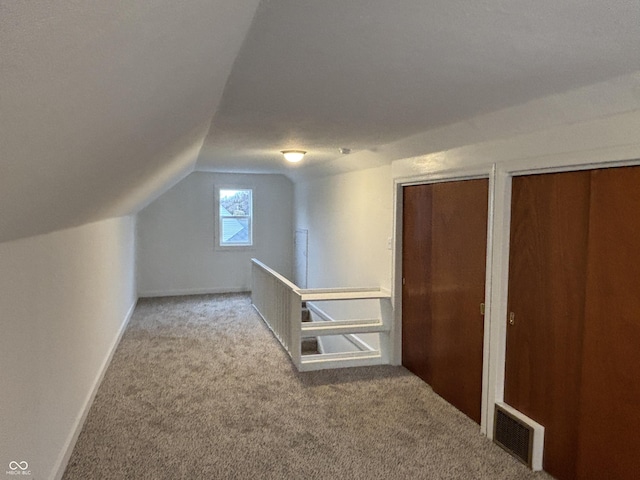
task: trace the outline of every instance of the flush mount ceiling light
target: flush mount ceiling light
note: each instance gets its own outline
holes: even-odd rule
[[[294,163],[299,162],[303,158],[306,153],[306,151],[298,150],[283,150],[281,152],[286,160],[289,162]]]

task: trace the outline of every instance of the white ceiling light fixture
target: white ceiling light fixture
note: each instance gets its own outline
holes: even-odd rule
[[[301,161],[304,156],[307,152],[302,150],[283,150],[281,152],[286,160],[289,162],[294,163]]]

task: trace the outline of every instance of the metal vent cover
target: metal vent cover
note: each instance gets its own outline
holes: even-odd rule
[[[542,457],[544,430],[542,426],[506,404],[497,403],[495,408],[494,427],[494,442],[518,459],[534,470],[542,470]]]
[[[498,445],[509,452],[524,463],[531,467],[531,461],[533,441],[533,430],[520,422],[502,409],[496,408],[494,440]]]

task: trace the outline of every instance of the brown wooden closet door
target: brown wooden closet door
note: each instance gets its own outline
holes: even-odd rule
[[[432,290],[431,294],[432,312],[432,342],[433,362],[431,387],[441,396],[478,423],[481,419],[483,338],[484,324],[479,304],[484,302],[486,270],[488,179],[433,184],[432,247]]]
[[[487,223],[488,179],[481,179],[406,187],[404,191],[403,269],[403,365],[430,384],[435,391],[474,420],[480,422],[482,382],[483,317],[480,312],[480,305],[484,300]]]
[[[432,191],[429,184],[403,187],[403,279],[402,302],[402,364],[408,369],[427,383],[431,383],[431,376],[428,341],[431,335],[431,286],[429,273],[431,269],[431,231]]]
[[[640,478],[640,167],[596,170],[592,173],[586,311],[585,321],[579,453],[578,462],[578,479],[623,479]]]
[[[545,426],[544,469],[559,479],[569,479],[575,477],[576,443],[578,420],[583,321],[584,313],[589,204],[590,171],[515,177],[513,180],[509,276],[509,312],[515,313],[515,325],[507,325],[505,385],[505,402]]]

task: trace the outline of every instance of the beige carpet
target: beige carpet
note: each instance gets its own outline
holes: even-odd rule
[[[487,479],[548,479],[547,474],[534,474],[478,433],[478,426],[434,394],[428,386],[401,367],[373,367],[298,374],[282,349],[251,307],[248,295],[235,294],[165,298],[141,300],[103,381],[65,473],[64,480],[111,479]]]

